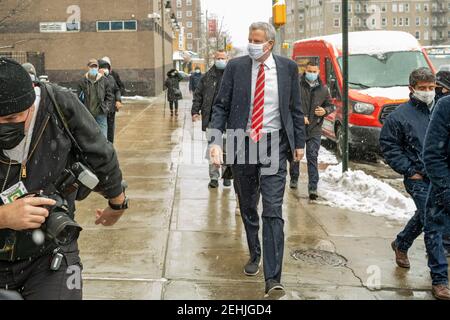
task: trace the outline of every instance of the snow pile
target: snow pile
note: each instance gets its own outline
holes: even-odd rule
[[[320,195],[326,200],[322,204],[354,211],[367,213],[374,216],[381,216],[397,220],[406,220],[413,216],[416,209],[413,200],[406,197],[390,186],[366,174],[362,171],[354,171],[350,170],[342,176],[342,165],[335,166],[330,166],[325,172],[321,174],[321,180],[319,184]]]
[[[410,92],[409,88],[405,86],[406,87],[400,87],[380,88],[376,88],[376,87],[363,90],[358,90],[359,93],[367,95],[374,98],[379,97],[387,97],[392,100],[409,100],[409,96]]]
[[[421,49],[420,45],[416,38],[407,32],[397,31],[364,31],[360,32],[349,32],[349,50],[350,54],[374,54],[387,52],[410,51],[420,51]],[[301,40],[296,43],[314,40],[323,40],[333,45],[337,50],[342,51],[342,34],[333,34],[335,35],[324,36]]]
[[[335,155],[324,147],[321,147],[319,151],[318,159],[318,163],[328,164],[333,165],[335,165],[339,163]],[[302,159],[302,163],[307,163],[307,159],[306,156]]]

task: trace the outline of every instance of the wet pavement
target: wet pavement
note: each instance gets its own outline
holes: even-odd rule
[[[240,216],[235,215],[235,197],[232,188],[207,189],[209,180],[207,162],[203,161],[205,143],[201,134],[200,123],[192,124],[190,114],[190,100],[183,100],[180,105],[180,116],[172,119],[162,97],[127,102],[125,110],[118,115],[116,147],[124,176],[130,186],[127,192],[131,200],[131,207],[115,227],[109,228],[94,226],[95,209],[105,207],[106,201],[96,194],[78,205],[77,218],[84,228],[79,241],[84,270],[84,299],[264,299],[264,282],[261,274],[253,278],[243,275],[243,267],[248,259],[245,235]],[[286,295],[280,299],[431,299],[429,271],[427,267],[423,239],[419,239],[410,252],[412,269],[408,271],[395,266],[389,244],[402,227],[402,223],[368,215],[309,203],[307,197],[305,168],[303,168],[298,191],[287,190],[284,207],[286,242],[284,269],[282,281],[286,287]]]

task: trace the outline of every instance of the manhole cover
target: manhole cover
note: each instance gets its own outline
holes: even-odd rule
[[[332,252],[314,249],[308,249],[306,250],[297,250],[292,253],[292,257],[296,260],[302,261],[311,264],[329,265],[335,267],[345,266],[347,263],[347,259],[339,254]]]

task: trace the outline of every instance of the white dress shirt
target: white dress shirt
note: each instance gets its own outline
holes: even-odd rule
[[[279,105],[278,81],[276,64],[272,54],[271,54],[265,62],[265,85],[264,106],[263,127],[262,132],[265,133],[277,131],[281,129],[282,127]],[[253,60],[252,69],[252,85],[251,100],[249,120],[247,126],[247,130],[250,131],[252,123],[252,115],[254,104],[254,98],[257,78],[261,62]]]

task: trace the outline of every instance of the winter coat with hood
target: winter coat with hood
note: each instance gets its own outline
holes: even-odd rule
[[[180,93],[180,81],[182,80],[182,76],[174,69],[171,69],[167,74],[168,77],[164,83],[164,87],[168,89],[168,101],[172,102],[175,101],[182,100],[182,96],[176,92]]]
[[[78,95],[80,99],[88,109],[94,117],[100,114],[104,114],[105,115],[114,110],[114,90],[109,81],[103,76],[99,72],[94,82],[89,77],[89,73],[86,73],[79,85],[78,91]],[[92,96],[95,94],[99,102],[100,110],[92,110],[91,102]]]
[[[221,83],[224,71],[225,70],[220,70],[213,66],[201,79],[197,88],[194,93],[192,110],[191,111],[192,115],[202,115],[202,130],[205,131],[208,127],[211,120],[212,108],[214,101],[217,96]]]
[[[401,105],[393,112],[386,119],[380,135],[380,146],[386,161],[393,170],[407,178],[414,176],[416,173],[426,177],[422,154],[426,132],[429,125],[431,113],[429,107],[423,102],[411,97],[410,101]]]
[[[306,126],[306,137],[321,136],[322,134],[322,126],[325,117],[335,111],[334,105],[331,102],[331,97],[327,86],[323,85],[319,77],[316,82],[311,85],[306,79],[303,73],[300,80],[301,98],[301,107],[304,114],[308,119],[310,124]],[[325,109],[326,113],[323,117],[316,116],[315,111],[318,106]]]

